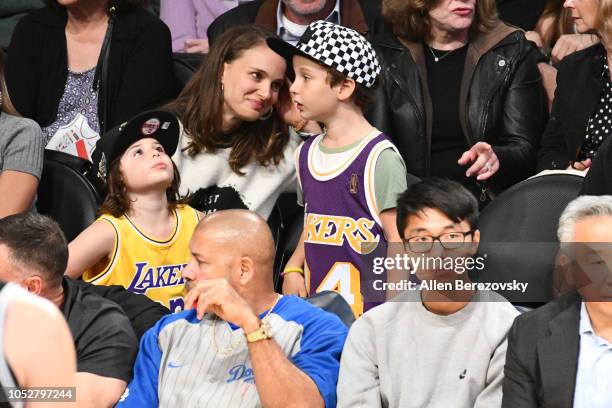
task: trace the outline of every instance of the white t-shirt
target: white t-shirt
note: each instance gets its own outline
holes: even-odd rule
[[[219,210],[239,208],[248,209],[267,219],[270,214],[279,195],[284,192],[296,192],[296,181],[294,153],[301,140],[297,134],[292,134],[284,152],[284,157],[277,166],[271,165],[265,167],[256,162],[252,162],[240,169],[244,175],[235,174],[229,166],[229,156],[232,148],[221,148],[212,153],[202,152],[191,158],[185,149],[191,140],[189,136],[184,130],[180,137],[178,149],[172,158],[178,168],[181,178],[180,192],[182,196],[188,193],[192,194],[191,206],[205,213],[215,212]]]

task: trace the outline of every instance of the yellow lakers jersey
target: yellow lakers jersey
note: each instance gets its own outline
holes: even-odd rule
[[[174,231],[170,237],[162,241],[156,240],[149,237],[142,231],[125,215],[118,218],[106,214],[98,218],[109,223],[115,231],[115,241],[114,248],[108,259],[83,274],[83,279],[88,282],[99,285],[119,285],[136,294],[143,294],[154,300],[163,304],[173,312],[181,311],[184,307],[184,281],[181,274],[181,269],[188,263],[190,256],[188,245],[194,230],[199,221],[198,212],[189,206],[185,205],[177,207],[174,211],[176,222]]]

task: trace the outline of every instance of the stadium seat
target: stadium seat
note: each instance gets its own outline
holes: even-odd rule
[[[46,151],[45,155],[41,180],[39,185],[36,206],[38,212],[50,216],[58,222],[68,241],[73,239],[96,219],[97,210],[101,200],[93,185],[78,171],[68,164],[70,158],[64,161],[62,156],[67,156],[65,153]]]
[[[350,327],[355,320],[353,312],[350,306],[342,296],[335,292],[331,291],[323,291],[305,299],[310,303],[326,311],[337,315],[347,327]]]
[[[191,78],[201,63],[205,60],[206,56],[201,54],[175,53],[173,55],[173,65],[176,87],[175,94],[178,95]]]
[[[553,299],[553,281],[554,261],[559,247],[556,232],[560,215],[570,201],[577,197],[583,181],[582,176],[565,172],[552,172],[536,176],[515,185],[501,194],[484,209],[480,217],[479,226],[481,233],[480,256],[486,256],[484,270],[471,275],[473,280],[483,282],[526,282],[528,286],[525,294],[515,291],[498,291],[515,305],[536,306]]]
[[[268,220],[268,223],[272,231],[276,250],[274,272],[274,281],[276,290],[280,292],[282,288],[282,281],[280,277],[280,273],[292,254],[302,229],[303,219],[303,210],[297,203],[297,198],[295,193],[282,193],[276,203]]]

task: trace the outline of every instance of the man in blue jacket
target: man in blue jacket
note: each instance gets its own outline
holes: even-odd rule
[[[186,308],[196,308],[164,317],[143,336],[134,370],[134,377],[118,406],[123,407],[161,406],[174,407],[204,406],[227,407],[285,407],[298,401],[304,406],[335,407],[340,354],[347,334],[347,328],[338,317],[322,310],[295,296],[282,296],[274,292],[272,273],[274,250],[272,235],[265,221],[254,213],[244,210],[225,210],[208,215],[198,226],[190,243],[192,258],[182,272],[187,287]]]

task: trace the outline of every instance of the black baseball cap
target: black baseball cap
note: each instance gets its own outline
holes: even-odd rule
[[[101,137],[97,144],[96,149],[101,149],[105,160],[109,164],[121,157],[126,150],[134,143],[143,138],[152,138],[156,140],[161,144],[168,155],[172,156],[176,151],[181,130],[181,125],[179,120],[173,113],[163,110],[152,110],[139,114],[128,121],[112,129]]]

